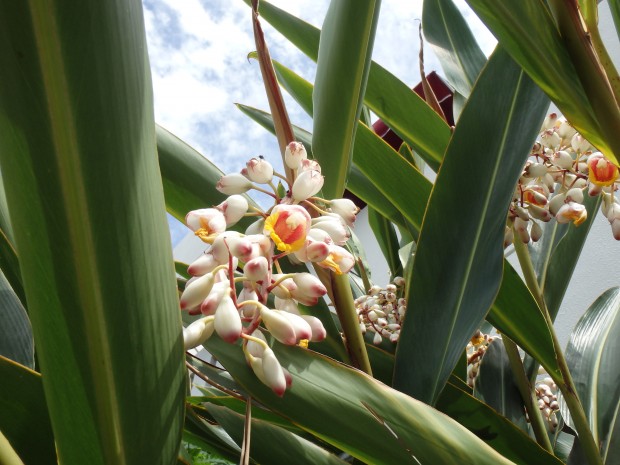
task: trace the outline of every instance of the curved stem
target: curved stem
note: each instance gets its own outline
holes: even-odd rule
[[[516,384],[524,403],[534,434],[539,445],[552,454],[554,453],[553,448],[549,439],[541,412],[538,407],[536,398],[530,381],[526,375],[518,350],[517,345],[505,335],[502,335],[502,340],[515,378]]]
[[[552,320],[547,308],[542,291],[538,283],[527,245],[516,239],[514,245],[527,285],[538,303],[548,326],[554,346],[557,364],[560,372],[560,376],[553,370],[549,373],[562,393],[569,410],[587,461],[591,465],[603,465],[602,459],[597,445],[595,441],[582,405],[577,393],[575,385],[571,375],[554,328]]]

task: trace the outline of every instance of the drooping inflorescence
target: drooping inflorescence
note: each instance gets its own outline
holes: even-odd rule
[[[572,223],[577,226],[583,223],[587,218],[588,213],[583,203],[584,193],[591,196],[602,195],[601,211],[610,222],[614,238],[620,241],[620,205],[615,195],[619,175],[618,168],[590,145],[569,123],[552,113],[545,120],[538,139],[533,148],[520,178],[510,207],[506,229],[504,245],[508,246],[513,242],[515,235],[523,242],[538,241],[542,235],[543,229],[540,225],[555,219],[559,223]]]
[[[210,247],[187,268],[190,275],[180,299],[180,309],[202,317],[184,329],[185,350],[202,345],[215,331],[225,342],[234,343],[242,337],[244,354],[249,365],[260,380],[281,397],[292,381],[290,375],[279,363],[263,332],[268,331],[274,339],[285,345],[304,345],[309,341],[320,341],[327,336],[321,320],[313,316],[301,314],[299,305],[312,306],[328,291],[319,279],[308,272],[282,273],[279,260],[286,256],[295,263],[312,263],[340,274],[347,273],[355,263],[354,257],[343,247],[350,236],[349,227],[353,225],[358,209],[349,199],[324,200],[316,196],[324,185],[320,164],[308,159],[302,143],[291,142],[286,149],[285,162],[295,176],[284,193],[273,182],[275,176],[287,182],[284,176],[275,172],[271,164],[262,157],[251,158],[241,172],[223,176],[215,188],[230,197],[217,206],[188,212],[185,224]],[[274,204],[266,210],[250,204],[243,194],[254,189],[274,198]],[[228,229],[249,215],[258,218],[243,233]]]

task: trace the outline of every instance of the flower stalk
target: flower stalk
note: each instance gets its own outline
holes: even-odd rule
[[[589,423],[578,395],[565,358],[544,299],[543,293],[538,283],[527,245],[518,240],[514,244],[516,253],[524,275],[526,283],[539,305],[547,324],[553,342],[560,375],[554,370],[550,370],[550,374],[560,390],[568,407],[586,459],[589,465],[603,465],[602,459],[597,445],[590,429]]]

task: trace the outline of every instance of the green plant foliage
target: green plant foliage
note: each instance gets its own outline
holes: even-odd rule
[[[142,5],[139,1],[87,1],[71,4],[52,0],[43,2],[3,2],[0,6],[0,67],[3,71],[0,89],[0,158],[5,185],[12,226],[41,368],[44,389],[60,461],[67,464],[176,463],[183,419],[184,373],[180,319],[161,179],[156,154],[151,85],[143,26]]]
[[[601,446],[601,453],[605,464],[614,464],[620,462],[620,449],[616,447],[619,442],[620,426],[620,367],[617,362],[620,351],[620,288],[616,287],[608,290],[598,298],[580,319],[572,333],[566,351],[566,359],[574,379],[578,394],[588,418],[594,438]],[[571,418],[564,408],[562,414],[568,423]]]
[[[379,15],[381,0],[344,0],[339,2],[331,2],[325,20],[318,53],[316,79],[313,100],[315,112],[313,120],[313,151],[315,157],[325,171],[331,175],[326,178],[323,191],[327,198],[340,198],[344,192],[347,174],[350,167],[357,124],[361,111],[370,65],[375,33]]]
[[[519,174],[542,122],[547,103],[540,91],[501,48],[489,60],[460,118],[427,207],[414,261],[412,276],[407,295],[409,305],[396,354],[395,387],[423,401],[434,404],[467,342],[481,323],[492,304],[501,283],[503,256],[502,248],[506,212]]]
[[[34,344],[31,325],[27,313],[6,279],[0,271],[0,321],[2,321],[0,328],[0,355],[12,360],[31,369],[35,369],[34,352]]]

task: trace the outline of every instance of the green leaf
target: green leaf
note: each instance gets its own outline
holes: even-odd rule
[[[0,159],[3,178],[12,180],[5,187],[44,386],[60,462],[83,464],[176,463],[182,428],[184,388],[183,347],[171,247],[156,153],[152,95],[141,2],[136,0],[66,2],[51,0],[39,2],[3,2],[0,7]]]
[[[452,84],[458,93],[465,97],[469,96],[476,80],[486,62],[486,58],[475,39],[459,10],[451,0],[424,0],[422,21],[424,36],[433,49],[441,64],[448,81]]]
[[[349,176],[347,187],[350,191],[366,203],[381,211],[390,221],[403,227],[406,223],[402,216],[390,200],[385,196],[372,184],[368,182],[368,178],[364,175],[356,165],[354,160]],[[240,110],[266,129],[273,133],[273,123],[270,114],[257,109],[243,105],[237,103],[237,106]],[[309,156],[312,157],[311,144],[311,134],[301,128],[294,126],[294,130],[296,139],[304,144]]]
[[[551,464],[560,465],[562,462],[544,450],[527,435],[511,422],[487,405],[476,399],[452,383],[448,381],[438,400],[437,405],[438,409],[463,425],[508,459],[517,464],[527,465],[536,464]]]
[[[262,420],[253,418],[251,424],[250,456],[258,462],[272,465],[285,464],[305,464],[346,465],[344,461],[313,443],[286,430]],[[207,409],[240,446],[243,439],[244,415],[232,411],[224,407],[209,405]]]
[[[554,373],[556,377],[561,377],[556,359],[553,339],[544,317],[534,298],[521,278],[510,264],[504,259],[504,268],[502,282],[499,292],[491,309],[486,319],[502,333],[506,335],[530,355],[541,363],[548,373]]]
[[[555,319],[559,311],[561,303],[568,287],[589,232],[599,210],[601,200],[600,196],[593,197],[585,196],[584,203],[588,212],[588,219],[578,227],[570,225],[567,233],[558,244],[553,252],[549,261],[544,283],[544,295],[551,318]]]
[[[0,320],[2,323],[0,326],[0,355],[12,360],[31,369],[35,368],[34,351],[34,344],[31,325],[28,315],[17,296],[2,273],[0,271]]]
[[[277,344],[274,348],[279,361],[293,376],[293,384],[281,399],[258,380],[247,366],[240,348],[225,343],[213,336],[207,343],[208,348],[257,401],[291,420],[307,431],[363,461],[374,464],[457,463],[461,464],[492,465],[511,463],[493,450],[460,425],[426,405],[390,388],[357,370],[352,369],[315,353],[296,347],[287,347]]]
[[[608,0],[608,4],[610,9],[618,37],[620,40],[620,0]]]
[[[523,401],[514,380],[514,377],[506,351],[503,344],[500,340],[496,339],[490,343],[481,361],[474,388],[474,395],[520,428],[526,430],[527,426]]]
[[[57,463],[55,445],[40,375],[33,371],[12,361],[0,356],[0,412],[0,430],[7,438],[11,445],[26,464],[49,465]]]
[[[396,231],[393,224],[375,209],[368,207],[368,218],[369,224],[377,240],[382,253],[384,256],[390,270],[391,279],[397,276],[402,276],[403,272],[403,268],[398,254],[400,248]]]
[[[589,421],[591,430],[596,442],[601,444],[601,453],[606,464],[615,464],[620,462],[620,449],[611,446],[618,443],[620,416],[620,366],[617,362],[620,351],[620,288],[616,287],[606,291],[595,301],[581,318],[572,332],[566,351],[566,360],[575,383],[576,389]],[[563,417],[568,424],[569,417],[562,409]]]
[[[434,403],[453,369],[463,348],[481,323],[493,302],[501,283],[503,256],[502,247],[507,209],[516,183],[542,121],[548,102],[540,91],[502,49],[498,49],[492,56],[480,77],[460,118],[436,181],[426,212],[417,248],[407,299],[409,303],[396,354],[394,387],[425,402]],[[484,139],[484,150],[479,144]]]
[[[348,172],[350,167],[358,120],[360,116],[368,75],[381,0],[345,0],[330,3],[324,22],[318,53],[315,87],[313,95],[314,112],[313,125],[313,151],[315,159],[321,164],[323,172],[328,174],[322,189],[326,198],[340,198],[344,192]]]
[[[389,126],[428,163],[433,170],[437,171],[451,135],[450,129],[444,120],[440,117],[414,92],[405,84],[378,64],[371,62],[364,103]],[[320,31],[315,27],[262,0],[260,6],[261,16],[311,59],[316,61],[318,56]],[[250,0],[243,0],[249,4]]]
[[[607,156],[612,158],[610,147],[601,135],[599,124],[567,51],[563,43],[553,18],[544,1],[532,1],[508,0],[501,3],[501,8],[495,0],[467,0],[467,2],[513,58],[551,99],[570,122],[580,133]]]

